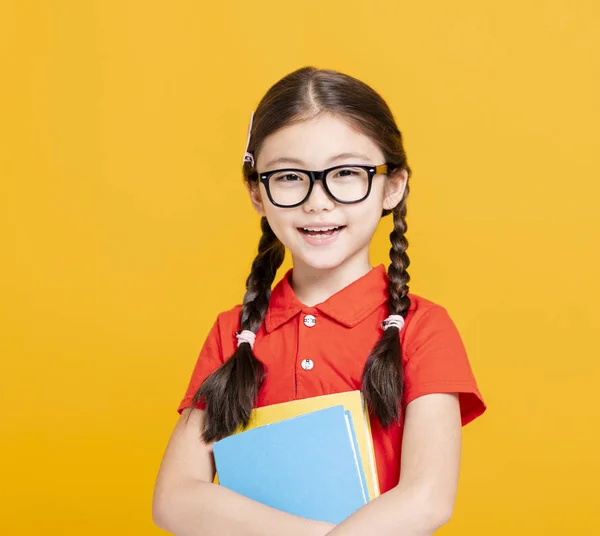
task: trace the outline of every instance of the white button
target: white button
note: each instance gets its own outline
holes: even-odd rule
[[[316,317],[312,315],[309,314],[304,317],[304,322],[305,326],[310,327],[311,327],[315,326],[316,322]]]
[[[308,359],[304,359],[301,364],[302,368],[307,371],[311,370],[314,366],[314,362],[312,360]]]

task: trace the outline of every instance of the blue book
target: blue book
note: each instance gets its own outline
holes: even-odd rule
[[[306,518],[338,524],[368,502],[367,489],[351,420],[341,405],[316,411],[230,436],[213,444],[213,451],[220,484],[254,500],[283,511]]]

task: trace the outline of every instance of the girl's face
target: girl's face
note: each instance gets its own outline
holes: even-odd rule
[[[346,264],[358,266],[363,269],[369,265],[369,244],[381,217],[382,209],[393,209],[402,199],[407,179],[407,172],[401,168],[392,176],[374,175],[370,195],[365,200],[355,204],[338,203],[327,195],[321,181],[316,181],[309,197],[302,205],[294,208],[280,208],[270,202],[263,184],[248,186],[253,204],[259,214],[266,217],[275,234],[291,252],[295,269],[332,270]],[[368,137],[356,130],[347,122],[330,114],[323,114],[314,118],[282,128],[266,138],[256,158],[256,167],[259,173],[286,168],[321,170],[344,164],[380,165],[385,163],[384,155],[377,145]]]

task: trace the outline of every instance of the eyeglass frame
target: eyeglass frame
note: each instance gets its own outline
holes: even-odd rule
[[[285,168],[259,173],[255,173],[254,176],[258,175],[259,180],[264,186],[270,201],[274,206],[281,208],[295,208],[305,203],[310,197],[316,181],[321,180],[325,191],[329,197],[338,203],[345,204],[354,204],[359,203],[367,199],[371,192],[373,177],[378,174],[389,174],[390,168],[396,167],[391,164],[385,163],[378,166],[358,164],[346,164],[334,166],[320,171],[308,170],[296,168]],[[328,186],[326,180],[328,173],[334,170],[348,167],[359,168],[367,171],[368,185],[366,194],[360,199],[353,201],[344,201],[339,199],[333,195]],[[283,205],[275,202],[271,194],[269,186],[269,180],[272,175],[283,171],[298,172],[308,175],[310,183],[308,191],[304,199],[298,203],[291,205]]]

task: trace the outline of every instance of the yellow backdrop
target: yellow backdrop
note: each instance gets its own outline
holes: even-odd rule
[[[403,134],[413,175],[409,214],[412,291],[446,306],[460,329],[490,411],[465,429],[462,476],[454,518],[441,535],[586,535],[598,533],[599,312],[598,251],[600,225],[598,176],[600,67],[600,4],[594,0],[379,2],[306,0],[287,4],[279,1],[161,2],[134,0],[47,1],[4,0],[0,7],[0,228],[1,236],[0,321],[0,533],[10,535],[124,535],[161,533],[151,522],[151,496],[156,472],[197,354],[216,313],[239,302],[258,238],[258,222],[242,188],[240,167],[249,115],[268,86],[291,70],[309,64],[345,71],[370,83],[389,101]],[[373,262],[386,262],[391,221],[385,220],[373,243]]]

